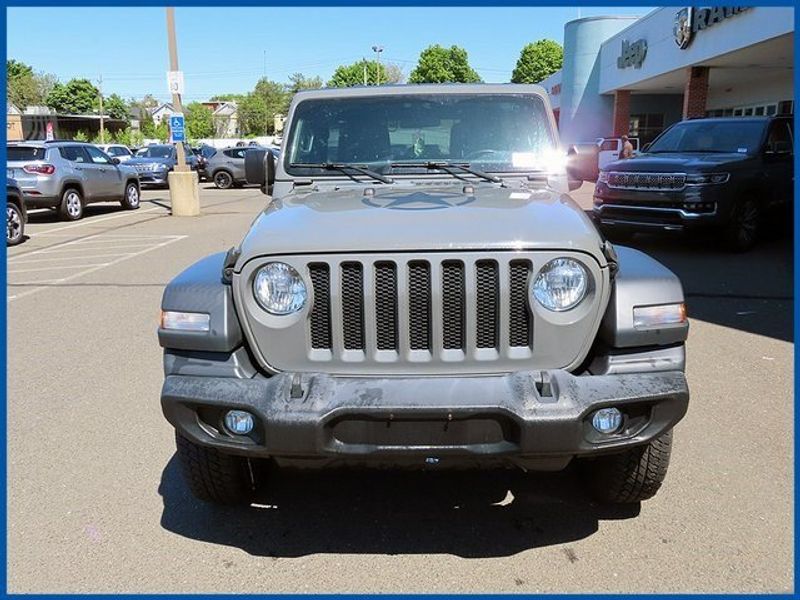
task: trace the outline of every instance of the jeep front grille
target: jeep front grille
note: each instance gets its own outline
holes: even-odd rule
[[[613,171],[608,173],[607,185],[613,189],[652,191],[678,191],[683,190],[686,184],[686,173],[653,173],[631,172],[615,172]]]
[[[532,266],[529,259],[516,259],[501,263],[494,259],[467,260],[380,260],[373,262],[344,261],[335,263],[311,262],[308,266],[315,301],[308,320],[310,349],[335,351],[335,340],[340,339],[344,350],[365,351],[368,355],[378,351],[400,352],[405,349],[438,355],[443,351],[460,351],[465,353],[472,349],[501,349],[502,339],[508,347],[533,347],[532,320],[528,304],[528,283]],[[331,298],[336,291],[339,299]]]

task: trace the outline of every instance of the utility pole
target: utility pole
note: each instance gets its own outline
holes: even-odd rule
[[[377,81],[376,85],[380,85],[381,81],[380,82],[381,76],[381,69],[380,56],[384,49],[383,46],[378,45],[374,45],[371,49],[375,52],[377,59],[377,74],[376,81]]]
[[[168,174],[169,189],[171,204],[171,215],[176,216],[198,216],[200,212],[199,188],[197,174],[189,168],[186,162],[184,147],[184,142],[176,142],[177,163],[173,171]],[[166,14],[168,41],[170,60],[170,71],[175,72],[179,71],[174,14],[174,8],[166,7]],[[173,106],[178,113],[183,113],[180,94],[178,89],[173,88],[172,98]]]
[[[104,112],[103,99],[103,91],[102,87],[103,81],[102,75],[101,73],[98,80],[99,92],[99,99],[100,121],[100,140],[101,144],[105,144]]]
[[[166,12],[168,36],[168,43],[170,59],[170,71],[179,71],[176,36],[174,18],[174,7],[167,7]],[[177,163],[174,171],[183,172],[189,171],[186,160],[183,143],[176,144],[177,156]],[[183,113],[180,94],[173,92],[172,97],[173,106],[178,113]]]

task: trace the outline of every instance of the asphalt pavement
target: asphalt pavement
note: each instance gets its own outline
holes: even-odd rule
[[[162,287],[181,270],[207,254],[226,250],[239,240],[266,200],[257,189],[214,190],[202,185],[202,217],[171,218],[167,191],[147,191],[140,210],[127,212],[109,204],[89,207],[84,221],[63,224],[48,212],[32,212],[26,242],[8,252],[8,592],[155,592],[791,592],[793,588],[793,440],[792,243],[789,237],[768,241],[747,255],[729,255],[712,243],[675,237],[637,237],[632,244],[654,255],[682,276],[691,318],[687,373],[692,396],[688,415],[676,428],[672,459],[666,482],[656,498],[631,508],[604,507],[591,502],[581,491],[574,472],[532,476],[521,473],[275,472],[269,489],[250,508],[220,509],[192,499],[179,474],[172,430],[160,413],[159,394],[163,376],[156,330]],[[575,194],[584,207],[591,205],[589,186]]]

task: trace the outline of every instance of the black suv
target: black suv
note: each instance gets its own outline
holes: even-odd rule
[[[734,117],[689,120],[677,123],[666,130],[636,157],[611,163],[599,174],[594,195],[593,217],[601,229],[612,237],[623,238],[635,232],[648,230],[683,231],[706,226],[718,230],[731,249],[741,251],[751,248],[757,241],[767,214],[790,208],[793,196],[793,126],[791,117]]]

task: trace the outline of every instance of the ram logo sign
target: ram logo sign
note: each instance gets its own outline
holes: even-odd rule
[[[641,39],[631,43],[626,40],[622,40],[622,46],[621,53],[617,60],[617,64],[618,68],[623,69],[632,66],[637,69],[641,67],[646,56],[647,50],[647,43],[645,39]]]
[[[751,7],[732,7],[717,6],[706,8],[685,7],[676,13],[673,30],[673,38],[680,49],[686,49],[691,43],[695,34],[738,14],[747,11]]]

